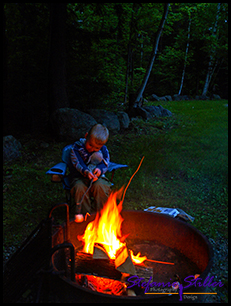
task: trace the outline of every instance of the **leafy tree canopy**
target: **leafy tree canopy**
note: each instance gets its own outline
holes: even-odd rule
[[[127,101],[124,105],[127,77],[127,93],[136,92],[142,81],[146,71],[153,45],[163,12],[164,4],[160,3],[68,3],[66,7],[66,85],[69,106],[83,110],[90,107],[127,110]],[[228,3],[221,3],[218,11],[218,3],[171,3],[167,19],[159,42],[157,56],[143,96],[147,99],[152,92],[158,95],[173,95],[179,91],[183,67],[185,66],[184,84],[181,93],[191,95],[202,94],[209,63],[212,57],[211,67],[213,71],[208,90],[208,94],[214,92],[227,99],[228,33]],[[48,99],[47,92],[48,62],[50,46],[50,3],[4,3],[4,10],[4,58],[5,62],[4,69],[4,110],[9,119],[5,123],[7,132],[12,127],[17,128],[18,122],[24,130],[36,130],[40,124],[45,125],[48,120]],[[188,43],[188,30],[189,21],[191,19],[190,38]],[[185,53],[187,42],[188,48],[187,60],[185,60]]]

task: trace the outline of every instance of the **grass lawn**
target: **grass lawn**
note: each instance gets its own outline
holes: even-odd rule
[[[228,180],[228,112],[224,101],[190,101],[186,102],[172,102],[162,103],[162,106],[174,112],[174,117],[161,120],[142,123],[134,120],[136,134],[129,133],[118,137],[118,149],[114,156],[120,156],[123,162],[130,164],[129,177],[137,166],[141,156],[145,156],[143,165],[129,188],[124,206],[126,208],[143,209],[151,205],[169,207],[178,207],[195,217],[194,225],[211,237],[215,237],[217,232],[227,236],[227,223],[228,219],[227,208],[228,188],[227,184]],[[128,181],[128,173],[123,173],[124,181]]]
[[[130,168],[118,170],[115,175],[113,188],[117,189],[126,184],[132,174],[136,169],[142,156],[145,156],[144,162],[129,187],[124,202],[124,209],[142,210],[150,206],[180,207],[195,218],[194,225],[206,235],[215,239],[217,234],[227,238],[228,204],[228,109],[225,105],[228,101],[222,100],[219,101],[199,101],[161,102],[162,106],[172,111],[173,117],[154,119],[146,122],[140,119],[133,120],[126,132],[110,137],[108,144],[112,161],[128,164]],[[42,219],[46,217],[50,207],[56,203],[65,202],[65,195],[61,185],[51,183],[49,177],[44,174],[49,168],[60,161],[62,148],[69,143],[57,142],[45,135],[32,139],[30,135],[25,135],[20,140],[23,146],[21,158],[11,163],[5,163],[3,169],[3,197],[4,201],[3,212],[3,234],[4,238],[3,253],[7,251],[10,246],[17,248]],[[57,212],[57,218],[62,218],[65,214]],[[49,143],[48,147],[44,148],[44,142]],[[71,218],[75,211],[71,211]]]

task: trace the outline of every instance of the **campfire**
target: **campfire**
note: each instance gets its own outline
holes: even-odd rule
[[[88,302],[95,302],[96,299],[102,302],[135,300],[139,301],[154,300],[159,298],[158,294],[145,294],[145,283],[152,281],[158,286],[157,290],[166,289],[163,284],[170,283],[170,289],[175,290],[171,286],[176,280],[180,282],[190,275],[200,274],[201,279],[205,279],[211,267],[212,253],[209,243],[200,232],[185,222],[161,214],[130,210],[130,211],[123,210],[122,206],[126,191],[132,179],[140,167],[141,163],[131,178],[126,188],[112,193],[101,211],[86,217],[83,222],[77,223],[73,220],[69,222],[69,207],[65,204],[67,209],[66,216],[66,223],[53,235],[52,244],[53,248],[52,267],[58,276],[57,280],[63,288],[63,284],[70,294],[66,293],[63,289],[55,289],[59,297],[64,301],[75,301],[80,299],[84,302],[87,297]],[[131,288],[131,282],[133,278],[143,280],[139,283],[134,283]],[[161,298],[167,299],[165,294]],[[174,300],[174,294],[170,300]]]
[[[39,271],[49,272],[49,284],[52,291],[61,302],[126,302],[130,301],[143,302],[156,302],[157,299],[166,302],[179,302],[179,296],[165,293],[166,287],[162,284],[170,284],[169,291],[176,289],[171,285],[177,281],[183,284],[186,277],[199,274],[202,282],[206,280],[212,265],[213,257],[213,251],[208,239],[190,224],[162,214],[121,209],[128,184],[123,193],[123,189],[111,194],[108,201],[102,210],[96,214],[88,215],[85,221],[78,223],[74,220],[69,220],[69,205],[65,203],[55,205],[50,210],[47,219],[42,221],[29,237],[19,250],[16,257],[12,257],[4,274],[4,300],[12,301],[12,289],[15,302],[26,287],[21,280],[23,275],[28,283],[28,274],[31,278],[36,267],[45,267]],[[66,206],[66,222],[57,227],[53,223],[52,212],[61,206]],[[154,294],[147,292],[145,286],[148,282],[154,284]],[[33,267],[25,264],[25,258],[29,258],[29,262],[37,262],[40,257],[39,266]],[[199,289],[192,285],[187,290],[198,292]],[[36,297],[38,301],[41,290],[41,286]],[[140,281],[131,284],[131,279]]]
[[[86,229],[83,235],[77,235],[78,240],[83,242],[83,249],[77,255],[78,259],[82,258],[86,262],[87,257],[89,266],[91,260],[102,259],[110,261],[110,267],[108,267],[110,277],[115,277],[117,274],[123,281],[124,276],[135,275],[136,271],[134,265],[140,264],[148,258],[145,256],[140,256],[140,253],[134,255],[133,251],[127,248],[126,239],[129,235],[122,235],[121,227],[123,219],[120,213],[122,209],[122,199],[117,206],[118,199],[122,197],[123,187],[119,191],[111,193],[106,204],[100,212],[97,212],[95,219],[87,225]],[[115,281],[89,276],[87,277],[77,276],[77,280],[81,282],[84,280],[91,284],[90,287],[104,292],[105,290],[109,293],[114,294],[124,294],[125,292],[126,284]],[[115,273],[114,268],[122,273],[122,275]],[[83,253],[92,255],[92,257],[86,256]],[[97,270],[93,268],[93,273]],[[101,266],[100,270],[102,270]]]
[[[55,277],[55,282],[53,288],[61,300],[67,302],[74,301],[103,302],[136,300],[144,302],[148,300],[153,302],[161,297],[157,294],[146,294],[142,284],[150,280],[156,284],[174,283],[178,277],[182,282],[186,276],[199,274],[204,281],[211,267],[212,251],[208,242],[200,232],[185,222],[177,220],[168,216],[155,213],[127,210],[121,210],[121,204],[118,200],[119,193],[110,196],[116,200],[119,217],[115,219],[120,225],[114,234],[121,244],[119,249],[113,252],[114,257],[110,258],[110,252],[105,249],[112,244],[101,242],[96,234],[99,228],[100,220],[105,213],[108,219],[106,206],[104,213],[93,214],[81,223],[76,223],[74,219],[69,222],[68,217],[66,223],[54,233],[52,241],[53,248],[52,265]],[[86,235],[88,226],[95,233],[93,249],[86,252],[87,244]],[[129,279],[136,277],[143,280],[133,288],[128,288],[131,284]],[[138,260],[146,258],[142,263],[136,262],[132,252],[136,255]],[[172,295],[170,299],[178,301],[179,297]],[[165,293],[160,299],[169,300]],[[109,232],[103,231],[107,238]],[[109,229],[112,221],[108,222]],[[157,290],[162,290],[158,286]]]
[[[126,290],[126,278],[129,276],[139,274],[140,277],[145,276],[148,280],[152,275],[152,269],[141,265],[145,261],[154,262],[173,265],[173,263],[157,261],[149,259],[145,256],[141,256],[140,251],[135,256],[133,251],[128,249],[126,242],[126,238],[130,235],[122,235],[121,227],[123,220],[121,215],[123,200],[120,200],[117,206],[117,201],[122,197],[123,189],[122,187],[119,191],[111,193],[107,202],[101,211],[97,213],[95,219],[88,224],[83,235],[77,235],[78,240],[83,242],[83,249],[77,253],[78,264],[83,267],[83,273],[87,270],[92,273],[104,273],[110,278],[120,278],[121,281],[109,279],[97,276],[81,274],[76,274],[76,279],[82,286],[86,286],[92,290],[109,294],[118,295],[136,295],[133,290]],[[140,267],[136,269],[134,265],[140,265]],[[98,261],[104,259],[103,263]],[[115,273],[118,271],[122,273]]]
[[[120,196],[123,190],[121,187],[121,190],[117,192],[112,193],[109,197],[107,202],[102,210],[96,214],[95,220],[89,223],[83,235],[78,235],[78,239],[84,243],[84,246],[82,251],[89,254],[93,254],[94,259],[97,255],[94,253],[94,249],[97,253],[97,249],[101,250],[101,252],[105,252],[108,258],[116,260],[115,261],[116,268],[122,265],[126,261],[127,257],[130,257],[133,263],[139,264],[148,258],[145,256],[141,258],[139,253],[136,257],[132,252],[128,252],[125,240],[127,236],[123,236],[121,232],[121,226],[123,219],[120,213],[122,209],[122,200],[117,206],[117,200]],[[100,249],[99,245],[102,246]]]
[[[145,268],[145,274],[141,266],[144,261],[156,262],[166,264],[175,264],[173,263],[156,261],[149,259],[145,256],[141,256],[141,252],[138,252],[135,256],[134,252],[127,247],[126,239],[130,234],[124,235],[123,236],[121,228],[123,220],[121,214],[124,197],[127,189],[132,179],[136,173],[138,171],[143,159],[142,159],[138,168],[131,178],[124,192],[123,186],[119,191],[112,192],[109,197],[107,202],[101,211],[97,212],[95,219],[87,225],[86,229],[82,235],[77,235],[77,239],[83,243],[83,247],[81,251],[77,252],[77,270],[82,273],[76,274],[76,279],[82,286],[86,286],[92,290],[117,295],[135,295],[134,291],[130,290],[126,290],[126,279],[128,276],[140,274],[140,276],[152,277],[152,269]],[[106,274],[108,278],[103,278],[101,274]],[[141,268],[135,268],[138,264]],[[96,276],[92,274],[98,274],[101,276]],[[86,270],[90,274],[85,274]]]

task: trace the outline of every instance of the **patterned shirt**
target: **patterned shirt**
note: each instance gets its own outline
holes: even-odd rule
[[[86,149],[85,147],[85,143],[86,139],[82,138],[74,143],[70,154],[71,160],[73,167],[70,168],[72,178],[84,176],[84,171],[89,170],[88,165],[90,165],[91,161],[91,157],[94,152],[89,153]],[[102,161],[96,166],[101,170],[101,175],[106,173],[110,159],[109,152],[106,146],[104,144],[99,151],[102,155],[103,157]]]

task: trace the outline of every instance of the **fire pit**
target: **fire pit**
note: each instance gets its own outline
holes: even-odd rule
[[[126,240],[127,254],[131,250],[136,254],[141,251],[141,256],[146,256],[147,260],[138,265],[134,263],[133,268],[136,272],[131,275],[137,275],[147,281],[151,276],[152,282],[161,283],[159,282],[172,283],[177,280],[184,285],[184,280],[187,276],[199,274],[203,282],[211,269],[213,253],[210,243],[197,229],[183,221],[177,220],[171,217],[159,214],[140,211],[130,211],[122,210],[121,215],[124,220],[121,226],[122,238],[122,242]],[[109,259],[103,251],[101,256],[101,250],[102,246],[99,244],[98,256],[82,252],[83,248],[83,236],[90,222],[97,220],[98,216],[94,214],[81,223],[77,223],[73,220],[69,221],[53,234],[53,248],[52,265],[53,271],[51,284],[54,290],[62,302],[170,302],[179,301],[179,295],[155,294],[144,294],[144,290],[139,285],[132,288],[137,296],[128,296],[126,289],[126,282],[124,277],[129,275],[123,273],[123,269],[115,269],[117,259]],[[197,292],[203,288],[196,288],[192,286],[187,288],[187,292]],[[59,245],[66,241],[66,247],[59,249]],[[97,241],[95,245],[97,248]]]

